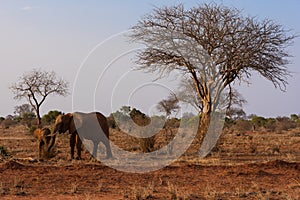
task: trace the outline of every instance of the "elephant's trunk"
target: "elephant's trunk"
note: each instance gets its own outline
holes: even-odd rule
[[[51,150],[55,143],[56,138],[56,134],[54,133],[55,134],[51,134],[51,139],[49,143],[48,150],[49,153],[50,151]]]
[[[55,127],[52,129],[51,135],[57,134],[56,133],[58,130],[57,126],[53,126]]]

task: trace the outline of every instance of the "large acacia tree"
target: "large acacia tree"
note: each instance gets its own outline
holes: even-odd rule
[[[43,71],[40,69],[34,69],[31,71],[26,73],[20,77],[18,82],[14,83],[10,88],[15,95],[14,98],[18,100],[25,98],[34,109],[38,120],[38,124],[41,124],[40,108],[41,106],[49,95],[59,95],[64,96],[68,94],[68,82],[58,77],[54,71]]]
[[[295,36],[278,24],[269,19],[261,20],[255,17],[243,16],[240,10],[219,5],[213,4],[204,4],[190,9],[185,9],[183,5],[159,8],[155,9],[152,13],[145,16],[132,28],[133,33],[131,35],[132,39],[145,45],[145,48],[138,53],[137,60],[140,69],[151,73],[156,72],[161,76],[167,75],[176,70],[180,72],[184,78],[191,80],[193,84],[193,88],[201,105],[198,106],[202,114],[200,125],[201,134],[197,137],[201,141],[208,128],[212,114],[220,102],[221,94],[225,92],[230,98],[232,93],[232,85],[237,81],[247,81],[253,72],[257,72],[262,76],[273,83],[275,87],[285,90],[287,82],[287,78],[290,74],[287,68],[289,55],[286,49],[291,43]]]

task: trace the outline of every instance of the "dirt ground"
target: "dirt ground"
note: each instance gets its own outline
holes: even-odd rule
[[[197,159],[184,156],[171,165],[157,171],[145,173],[129,173],[121,172],[104,165],[100,162],[90,161],[88,152],[84,152],[83,159],[79,161],[75,160],[71,161],[68,158],[68,134],[60,135],[56,143],[56,156],[48,161],[40,162],[32,162],[37,156],[37,142],[24,126],[19,126],[6,129],[0,128],[0,146],[4,147],[7,155],[0,155],[0,199],[98,199],[300,199],[300,130],[296,129],[279,133],[256,133],[250,132],[245,134],[227,133],[221,137],[217,147],[207,159]],[[125,139],[118,138],[121,134],[115,130],[111,130],[111,139],[124,144]]]

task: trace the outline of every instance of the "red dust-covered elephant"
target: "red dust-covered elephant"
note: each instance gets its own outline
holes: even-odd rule
[[[69,131],[69,134],[71,134],[70,140],[71,154],[71,159],[74,159],[74,155],[75,145],[77,150],[77,159],[81,159],[81,147],[82,143],[81,138],[91,140],[93,143],[93,150],[92,154],[95,158],[97,155],[98,144],[101,142],[105,145],[106,149],[106,157],[111,159],[112,155],[109,139],[109,128],[108,123],[106,117],[102,114],[98,112],[86,113],[75,112],[75,113],[62,114],[57,117],[54,126],[53,133],[59,132],[60,134]]]

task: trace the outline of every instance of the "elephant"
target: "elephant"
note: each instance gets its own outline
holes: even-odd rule
[[[51,132],[49,128],[38,128],[33,132],[34,136],[38,141],[38,160],[42,162],[43,158],[48,158],[51,150],[54,145],[56,137],[56,134],[52,134],[51,136]]]
[[[59,134],[69,131],[69,134],[71,134],[70,141],[70,146],[71,150],[70,153],[71,159],[74,159],[74,155],[75,145],[77,150],[77,159],[81,159],[81,153],[82,139],[92,140],[93,144],[93,149],[92,156],[96,157],[98,146],[101,141],[106,147],[106,158],[112,158],[112,154],[109,139],[109,128],[108,124],[107,119],[104,115],[98,112],[87,113],[75,112],[73,113],[62,114],[57,117],[53,129],[53,133],[59,132]]]

